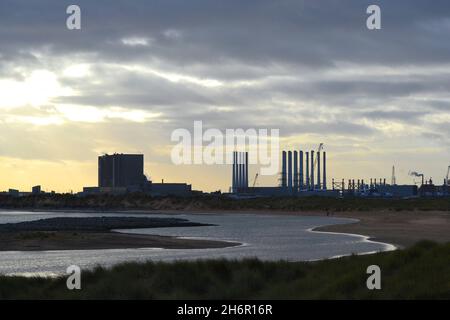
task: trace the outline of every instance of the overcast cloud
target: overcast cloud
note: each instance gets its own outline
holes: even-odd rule
[[[291,1],[194,0],[126,1],[35,1],[1,0],[0,8],[0,157],[17,160],[94,162],[100,152],[144,152],[148,162],[161,165],[169,161],[171,129],[191,128],[194,120],[203,120],[205,127],[230,128],[281,128],[283,147],[312,148],[323,141],[334,162],[333,176],[340,178],[352,173],[368,178],[367,171],[387,178],[394,162],[398,167],[400,179],[406,182],[408,169],[422,170],[440,179],[450,161],[450,1],[444,0],[426,1],[422,0],[370,1],[349,0]],[[70,31],[65,28],[66,6],[77,3],[82,9],[82,31]],[[377,3],[382,9],[382,30],[370,31],[366,28],[366,7]],[[229,183],[221,174],[215,187],[189,176],[176,177],[194,183],[194,187],[207,189],[226,188]],[[152,173],[154,177],[162,178],[162,174]]]

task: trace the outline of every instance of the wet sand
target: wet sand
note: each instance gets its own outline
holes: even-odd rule
[[[14,223],[0,224],[0,251],[37,251],[60,250],[82,250],[105,249],[150,248],[179,249],[190,249],[221,248],[240,245],[239,243],[209,240],[183,239],[165,236],[129,234],[115,232],[111,230],[124,229],[166,227],[202,227],[208,225],[188,221],[187,219],[169,218],[125,217],[89,217],[83,218],[61,217]]]
[[[174,237],[147,235],[140,235],[111,232],[79,232],[57,231],[41,231],[37,232],[0,233],[0,251],[38,251],[61,250],[83,250],[106,249],[156,248],[173,249],[192,249],[221,248],[239,245],[239,243],[206,240],[184,239],[179,239]]]

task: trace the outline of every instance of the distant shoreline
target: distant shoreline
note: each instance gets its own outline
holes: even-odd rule
[[[343,198],[325,197],[280,197],[264,198],[234,199],[224,195],[197,195],[189,197],[177,197],[173,196],[161,197],[153,197],[147,194],[132,193],[121,195],[110,195],[106,194],[86,196],[82,197],[70,194],[45,194],[16,197],[5,195],[0,195],[0,209],[15,210],[75,210],[104,211],[117,210],[158,211],[162,210],[177,211],[239,211],[256,210],[260,211],[321,212],[331,211],[336,212],[376,211],[385,210],[396,212],[409,211],[445,211],[450,212],[450,198],[443,197],[439,198],[412,198],[408,199],[370,198],[347,197]]]

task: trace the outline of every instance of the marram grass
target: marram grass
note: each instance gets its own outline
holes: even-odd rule
[[[81,281],[82,289],[71,291],[67,290],[65,277],[53,279],[10,277],[0,277],[0,299],[450,299],[450,244],[438,244],[427,241],[423,241],[408,249],[362,256],[350,256],[337,259],[314,262],[264,262],[254,259],[240,261],[228,260],[211,260],[188,262],[162,263],[127,263],[115,266],[111,269],[98,268],[82,273]],[[367,289],[366,282],[368,276],[366,272],[367,266],[376,264],[381,267],[381,290],[372,291]]]

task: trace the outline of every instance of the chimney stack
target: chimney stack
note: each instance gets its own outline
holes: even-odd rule
[[[327,185],[326,168],[326,152],[323,152],[323,179],[322,188],[323,190],[327,190]]]
[[[312,149],[310,153],[311,159],[311,175],[310,173],[311,177],[311,182],[310,180],[311,189],[314,190],[315,188],[314,173],[315,175],[314,170],[314,152]]]
[[[293,154],[293,180],[294,192],[297,192],[298,190],[298,155],[298,151],[294,151]]]
[[[245,152],[245,186],[244,186],[247,190],[248,186],[248,152]]]
[[[303,168],[304,170],[303,163],[303,151],[299,151],[299,155],[300,159],[299,158],[300,164],[299,172],[300,170],[299,177],[299,189],[302,190],[304,189],[304,175]]]
[[[239,169],[239,179],[238,188],[241,189],[242,189],[243,183],[244,170],[243,163],[243,157],[242,152],[240,152],[238,153]]]
[[[287,186],[287,181],[286,164],[286,151],[282,151],[282,163],[281,180],[281,186],[284,188],[288,187]]]
[[[306,177],[306,190],[310,190],[310,182],[309,165],[309,152],[306,152],[305,154],[306,164],[305,162],[306,173],[305,171]]]
[[[318,152],[317,155],[317,189],[320,190],[321,188],[321,161],[320,152]]]
[[[233,151],[233,157],[232,174],[232,192],[235,193],[236,191],[236,153],[237,152]]]
[[[288,151],[288,181],[287,183],[289,190],[292,190],[292,157],[292,151]]]

